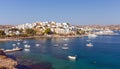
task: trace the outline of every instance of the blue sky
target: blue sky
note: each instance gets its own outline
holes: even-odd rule
[[[68,22],[75,25],[76,23],[77,25],[84,24],[120,24],[120,0],[0,0],[0,24],[11,24],[15,25],[18,24],[29,23],[39,21],[49,21],[64,22]]]

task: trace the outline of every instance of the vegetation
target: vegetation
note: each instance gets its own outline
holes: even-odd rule
[[[0,35],[5,35],[5,32],[2,30],[0,30]]]
[[[51,28],[47,28],[44,33],[47,34],[53,34],[53,32],[49,29]]]
[[[78,30],[77,29],[76,34],[80,35],[84,35],[85,33],[85,31],[83,30]]]
[[[85,33],[85,31],[81,30],[80,33],[80,35],[84,35]]]
[[[28,35],[26,34],[21,34],[18,36],[23,37],[28,37]]]
[[[76,34],[79,35],[80,35],[80,33],[77,29]]]
[[[26,29],[26,34],[34,36],[32,35],[36,35],[36,31],[33,29]]]
[[[20,30],[16,28],[13,28],[9,29],[9,31],[18,31]]]
[[[2,30],[0,30],[0,37],[4,37],[6,35],[4,31]]]

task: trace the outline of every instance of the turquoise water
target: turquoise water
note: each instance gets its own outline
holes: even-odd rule
[[[18,42],[22,43],[21,44],[17,46],[24,48],[24,44],[31,44],[30,51],[26,51],[24,50],[20,52],[12,53],[12,55],[15,55],[19,60],[20,64],[24,64],[28,65],[30,64],[45,63],[49,63],[51,64],[53,68],[58,69],[120,69],[120,35],[117,35],[113,36],[99,36],[96,38],[81,37],[79,38],[65,38],[67,39],[61,38],[43,38],[29,39],[24,39],[23,41],[21,41]],[[11,49],[12,49],[13,46],[12,45],[13,43],[17,43],[18,41],[7,41],[9,42],[0,42],[0,48]],[[72,60],[68,59],[69,54],[70,55],[75,56],[75,54],[77,58],[76,60]],[[63,44],[67,44],[67,47],[69,47],[69,49],[65,50],[61,48],[65,45]],[[91,42],[93,45],[93,47],[87,47],[86,44],[88,43]],[[35,46],[36,43],[39,43],[40,45],[40,47]],[[23,43],[23,42],[25,40],[28,42],[27,43]],[[90,41],[88,42],[87,40],[92,40]],[[59,46],[54,46],[57,45]]]

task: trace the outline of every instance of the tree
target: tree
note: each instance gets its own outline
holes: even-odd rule
[[[51,28],[47,28],[44,33],[47,34],[52,34],[53,32],[49,29]]]
[[[6,35],[4,34],[6,33],[2,30],[0,30],[0,36]]]
[[[36,35],[36,31],[33,29],[26,29],[26,34],[31,35]]]
[[[5,33],[3,30],[0,30],[0,38],[4,38],[6,34]]]
[[[80,33],[80,35],[84,35],[85,33],[85,31],[81,30]]]
[[[14,31],[12,32],[18,31],[20,30],[16,28],[12,28],[10,29],[8,30],[10,31]]]
[[[85,33],[85,31],[83,30],[78,30],[77,29],[76,34],[80,35],[84,35]]]
[[[76,34],[79,35],[80,35],[80,33],[77,29]]]

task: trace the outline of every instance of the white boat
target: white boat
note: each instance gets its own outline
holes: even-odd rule
[[[88,44],[86,44],[86,46],[91,47],[94,45],[91,43]]]
[[[27,43],[26,39],[25,41],[24,39],[23,43]]]
[[[17,45],[20,45],[20,42],[18,42]]]
[[[12,44],[12,46],[16,46],[16,44]]]
[[[23,41],[20,39],[16,40],[19,41]]]
[[[68,46],[68,44],[64,44],[64,46]]]
[[[72,60],[76,60],[76,56],[68,56],[68,58]]]
[[[90,38],[94,38],[98,36],[94,34],[93,34],[89,34],[88,37]]]
[[[29,49],[25,49],[23,50],[29,52],[31,50]]]
[[[37,47],[40,47],[40,44],[36,44]]]
[[[16,52],[17,51],[21,51],[22,49],[23,48],[16,47],[16,48],[4,50],[5,53]]]
[[[62,47],[62,49],[69,49],[69,47]]]
[[[30,45],[26,45],[28,44],[24,45],[25,48],[30,48]]]

